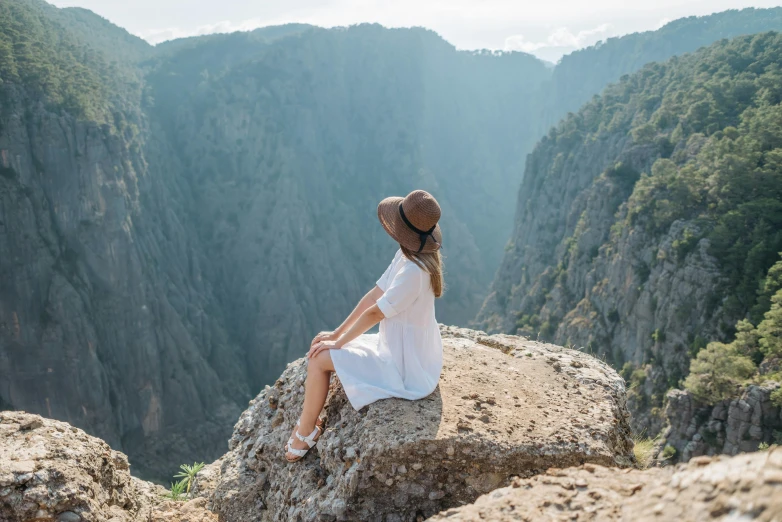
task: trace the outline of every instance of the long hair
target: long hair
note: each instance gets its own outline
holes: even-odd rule
[[[405,247],[400,245],[403,255],[420,267],[430,275],[431,286],[434,294],[437,298],[441,297],[445,289],[444,275],[443,268],[442,257],[439,250],[432,253],[416,253]]]

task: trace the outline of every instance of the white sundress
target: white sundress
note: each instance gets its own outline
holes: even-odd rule
[[[364,334],[341,348],[330,352],[334,367],[352,406],[357,410],[380,399],[395,397],[411,400],[421,399],[432,393],[438,384],[442,368],[442,342],[439,329],[435,316],[435,297],[431,287],[429,274],[402,254],[400,249],[376,285],[385,293],[376,303],[385,317],[380,323],[379,334]]]

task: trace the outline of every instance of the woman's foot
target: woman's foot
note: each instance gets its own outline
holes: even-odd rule
[[[289,444],[291,444],[295,441],[298,442],[295,436],[296,432],[299,427],[299,422],[298,420],[293,428],[288,440],[284,446],[284,451],[287,452],[288,450]],[[323,429],[323,419],[318,418],[316,422],[316,426]]]
[[[308,452],[312,448],[316,445],[323,432],[321,426],[316,425],[313,431],[308,435],[304,436],[299,432],[294,433],[294,437],[292,442],[288,447],[286,451],[285,457],[288,462],[292,463],[302,459]]]

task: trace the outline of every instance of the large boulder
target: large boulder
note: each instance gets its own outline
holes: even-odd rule
[[[611,469],[589,464],[569,469],[550,469],[545,474],[527,479],[516,479],[512,485],[481,497],[474,504],[446,511],[430,519],[432,522],[505,521],[632,521],[636,522],[657,521],[745,520],[782,521],[782,447],[768,451],[731,457],[695,457],[689,463],[644,471]]]
[[[610,466],[627,466],[633,459],[623,380],[607,365],[585,353],[505,335],[490,336],[469,330],[444,327],[444,366],[440,386],[423,401],[383,400],[358,411],[352,410],[336,378],[324,412],[327,429],[317,447],[301,463],[287,464],[282,449],[301,411],[306,371],[305,360],[292,362],[275,384],[261,392],[237,422],[228,454],[204,472],[213,491],[201,492],[211,496],[212,507],[227,522],[306,520],[341,520],[394,521],[421,520],[447,508],[471,502],[480,495],[507,484],[513,476],[533,477],[551,467],[567,467],[588,463]]]
[[[127,456],[113,450],[103,441],[65,423],[46,419],[22,412],[0,412],[0,522],[15,522],[216,522],[217,516],[205,509],[206,499],[197,498],[185,503],[164,501],[165,489],[130,476]]]

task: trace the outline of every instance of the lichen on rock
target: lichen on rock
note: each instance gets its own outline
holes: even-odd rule
[[[439,387],[428,397],[420,401],[381,400],[357,412],[351,408],[336,378],[323,415],[327,428],[317,447],[300,463],[287,464],[282,449],[300,413],[307,365],[303,359],[291,363],[275,384],[260,393],[237,422],[230,444],[230,452],[218,463],[204,470],[210,479],[202,494],[211,495],[212,507],[226,522],[256,520],[415,520],[434,515],[443,509],[472,501],[480,495],[509,483],[512,476],[532,476],[552,467],[566,467],[589,463],[613,466],[631,464],[632,452],[623,380],[607,365],[581,352],[504,335],[491,336],[469,330],[444,327],[444,369]]]

